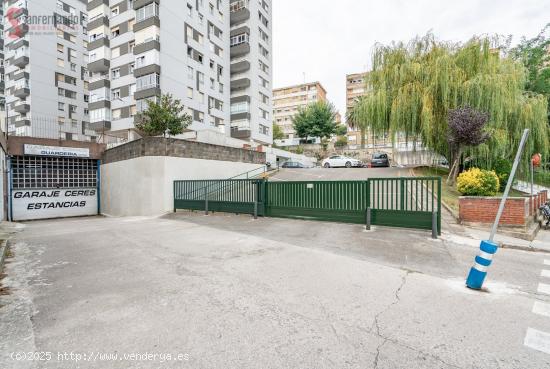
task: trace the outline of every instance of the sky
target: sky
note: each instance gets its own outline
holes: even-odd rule
[[[439,40],[459,42],[466,41],[474,35],[495,34],[513,36],[513,44],[519,42],[522,36],[535,37],[550,20],[550,0],[272,0],[273,14],[273,30],[274,88],[304,83],[304,72],[306,82],[320,81],[327,91],[328,98],[343,115],[345,111],[345,75],[368,70],[373,46],[377,43],[388,44],[394,41],[407,41],[418,35],[423,35],[431,30]]]

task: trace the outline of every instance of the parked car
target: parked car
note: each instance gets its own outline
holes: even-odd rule
[[[372,157],[370,165],[370,167],[390,167],[390,164],[388,156],[386,153],[374,153]]]
[[[282,166],[282,168],[303,169],[308,167],[305,166],[305,165],[299,162],[286,161]]]
[[[323,160],[322,165],[324,168],[341,167],[351,168],[352,167],[363,167],[363,163],[360,160],[344,156],[335,155]]]

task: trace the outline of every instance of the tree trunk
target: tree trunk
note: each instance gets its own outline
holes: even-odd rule
[[[453,163],[450,169],[449,174],[447,181],[448,186],[449,185],[455,185],[459,173],[460,167],[460,162],[462,154],[462,149],[459,148],[454,154],[453,157]]]
[[[364,128],[363,127],[360,131],[361,135],[361,149],[365,149],[365,137],[366,133]]]

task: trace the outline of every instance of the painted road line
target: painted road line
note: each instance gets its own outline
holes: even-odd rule
[[[543,316],[548,317],[550,317],[550,304],[539,302],[538,301],[534,303],[533,309],[533,313]]]
[[[541,293],[550,295],[550,286],[549,284],[539,283],[538,288],[538,292]]]
[[[546,353],[550,355],[550,334],[530,328],[529,327],[524,341],[524,345],[532,349]]]
[[[544,262],[545,265],[550,265],[550,259],[545,259]]]
[[[541,278],[542,277],[550,278],[550,270],[542,270],[541,274]]]

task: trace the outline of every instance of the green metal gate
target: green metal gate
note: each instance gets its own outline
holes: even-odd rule
[[[363,181],[317,181],[269,182],[262,180],[228,180],[178,181],[174,182],[174,209],[187,209],[252,214],[263,216],[306,219],[363,224],[367,223],[375,225],[423,229],[433,229],[435,219],[437,223],[437,232],[441,233],[441,177],[412,177],[410,178],[374,178]]]
[[[262,216],[265,215],[265,208],[264,203],[266,182],[263,180],[248,180],[231,179],[227,180],[210,180],[174,181],[174,211],[178,209],[198,210],[250,214],[258,215]]]

